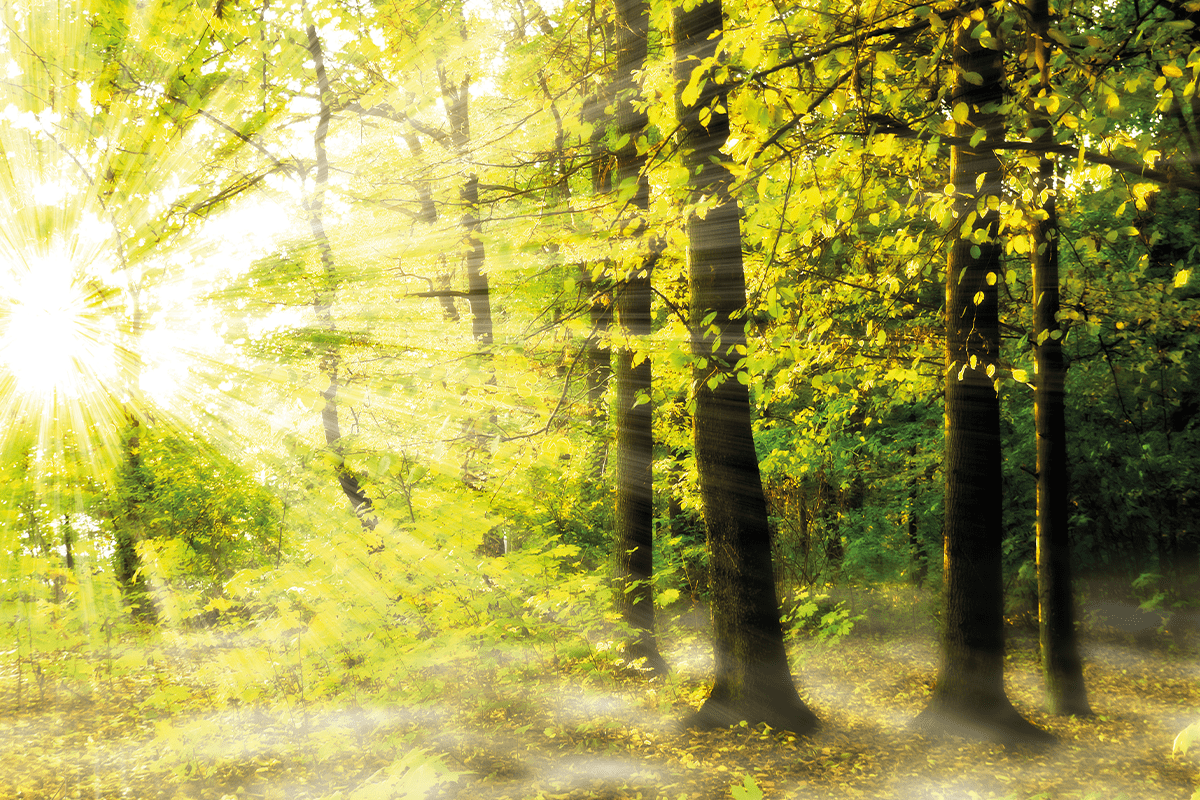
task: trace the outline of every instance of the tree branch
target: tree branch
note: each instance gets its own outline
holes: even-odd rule
[[[938,140],[943,143],[980,152],[987,151],[1017,150],[1033,153],[1055,153],[1082,159],[1090,163],[1108,166],[1117,171],[1135,175],[1141,178],[1167,186],[1200,192],[1200,179],[1175,172],[1158,169],[1105,155],[1095,151],[1083,150],[1075,146],[1061,143],[1004,141],[993,143],[982,142],[972,148],[969,138],[915,131],[906,124],[887,115],[871,114],[866,119],[873,126],[867,131],[851,131],[850,135],[891,134],[901,138],[927,141]]]

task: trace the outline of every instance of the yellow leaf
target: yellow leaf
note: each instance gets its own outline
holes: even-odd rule
[[[1056,113],[1060,105],[1061,98],[1055,94],[1048,97],[1037,97],[1034,101],[1036,107],[1043,108],[1050,113]]]
[[[1169,64],[1162,67],[1162,71],[1165,76],[1175,78],[1179,78],[1183,76],[1183,72],[1181,68],[1174,64]]]
[[[966,102],[959,102],[953,107],[952,117],[957,124],[965,124],[969,116],[970,109]]]

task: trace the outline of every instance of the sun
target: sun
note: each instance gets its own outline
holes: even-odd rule
[[[101,389],[112,380],[114,370],[113,331],[106,325],[96,290],[89,287],[80,265],[65,252],[57,249],[44,254],[26,255],[9,264],[8,273],[0,277],[0,369],[21,394],[33,399],[78,399]]]

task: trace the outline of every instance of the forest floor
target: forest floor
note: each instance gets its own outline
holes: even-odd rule
[[[1006,674],[1009,696],[1022,714],[1057,737],[1058,744],[1042,749],[918,735],[908,725],[928,701],[937,658],[932,622],[901,596],[877,592],[856,596],[856,612],[871,612],[855,633],[829,646],[800,638],[791,647],[792,666],[801,695],[820,717],[822,728],[805,739],[749,727],[698,733],[679,730],[678,722],[705,697],[713,661],[700,614],[681,615],[661,637],[673,676],[653,680],[610,672],[526,675],[520,680],[504,680],[502,671],[470,675],[426,672],[427,698],[418,702],[303,700],[239,704],[217,699],[205,685],[204,664],[212,655],[211,639],[179,637],[153,651],[144,668],[105,682],[98,669],[73,681],[50,669],[53,658],[79,660],[78,653],[43,653],[42,681],[32,683],[28,663],[19,685],[12,657],[0,656],[0,798],[266,798],[351,800],[416,798],[584,800],[588,798],[964,798],[1187,800],[1200,785],[1200,758],[1171,754],[1174,735],[1200,717],[1200,659],[1193,648],[1181,649],[1160,640],[1084,635],[1085,673],[1094,717],[1065,719],[1044,714],[1034,632],[1011,629]]]

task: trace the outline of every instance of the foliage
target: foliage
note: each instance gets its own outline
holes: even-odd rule
[[[282,546],[278,504],[272,493],[244,469],[197,437],[162,426],[142,426],[137,441],[137,463],[124,463],[115,478],[113,490],[107,498],[110,519],[118,518],[122,508],[137,505],[142,523],[140,548],[150,576],[166,591],[166,596],[196,592],[207,597],[220,593],[220,587],[236,570],[278,562]]]
[[[783,601],[784,608],[781,618],[788,639],[794,639],[802,633],[806,633],[822,643],[831,644],[835,643],[852,632],[856,623],[864,618],[862,614],[852,615],[850,610],[846,608],[844,601],[831,602],[829,595],[812,593],[807,589],[802,589],[793,595],[785,597]]]
[[[682,218],[710,200],[685,201],[668,25],[673,4],[654,2],[648,64],[638,76],[650,127],[631,144],[645,157],[651,205],[637,220],[657,248],[652,334],[634,342],[610,322],[615,281],[638,258],[625,222],[632,186],[611,185],[611,154],[628,145],[609,122],[613,9],[598,3],[448,5],[320,0],[296,6],[226,2],[78,0],[4,6],[6,81],[0,86],[2,321],[8,334],[16,275],[49,253],[70,252],[88,304],[75,321],[104,358],[76,358],[77,388],[46,397],[27,391],[4,354],[5,435],[0,460],[0,619],[21,708],[67,681],[93,700],[131,681],[140,713],[165,724],[197,702],[122,608],[120,561],[146,579],[169,643],[185,623],[203,624],[212,655],[198,671],[205,698],[246,708],[460,697],[485,713],[520,713],[510,694],[552,672],[589,686],[636,680],[614,645],[623,633],[612,612],[612,426],[606,416],[606,354],[625,347],[654,365],[656,606],[666,615],[707,602],[709,566],[692,452],[693,368]],[[717,78],[726,89],[749,300],[740,317],[746,344],[716,354],[748,388],[789,644],[852,643],[871,620],[818,592],[941,579],[944,248],[965,230],[945,181],[953,132],[970,111],[951,102],[950,30],[963,9],[953,4],[747,3],[729,4]],[[1001,271],[996,275],[1004,340],[994,379],[1003,403],[1005,565],[1011,619],[1032,608],[1035,453],[1029,223],[1037,214],[1034,112],[1052,115],[1059,218],[1075,571],[1119,573],[1120,592],[1155,610],[1195,602],[1200,473],[1197,178],[1197,18],[1185,5],[1120,2],[1099,15],[1055,2],[1050,92],[1039,97],[1026,52],[1028,17],[1018,4],[995,6],[1005,74]],[[380,763],[336,791],[386,793],[420,772],[431,783],[453,783],[452,760],[398,742],[378,746]],[[176,720],[159,730],[157,764],[183,782],[213,778],[218,746]],[[493,314],[491,343],[477,337],[463,219],[478,217]],[[372,530],[362,526],[338,487],[350,475],[371,500]],[[540,720],[536,728],[590,746],[616,734]],[[317,117],[328,106],[327,182],[318,186]],[[329,86],[319,87],[308,29],[322,43]],[[746,774],[734,795],[771,794],[762,777]],[[470,99],[468,119],[452,116],[456,86]],[[834,772],[842,744],[812,757]],[[332,746],[314,762],[329,770],[344,752]],[[478,204],[464,198],[468,175],[478,179]],[[125,421],[147,421],[134,447]],[[338,413],[339,436],[331,442],[326,410]],[[682,94],[702,91],[700,64]],[[320,218],[331,264],[311,223]]]

